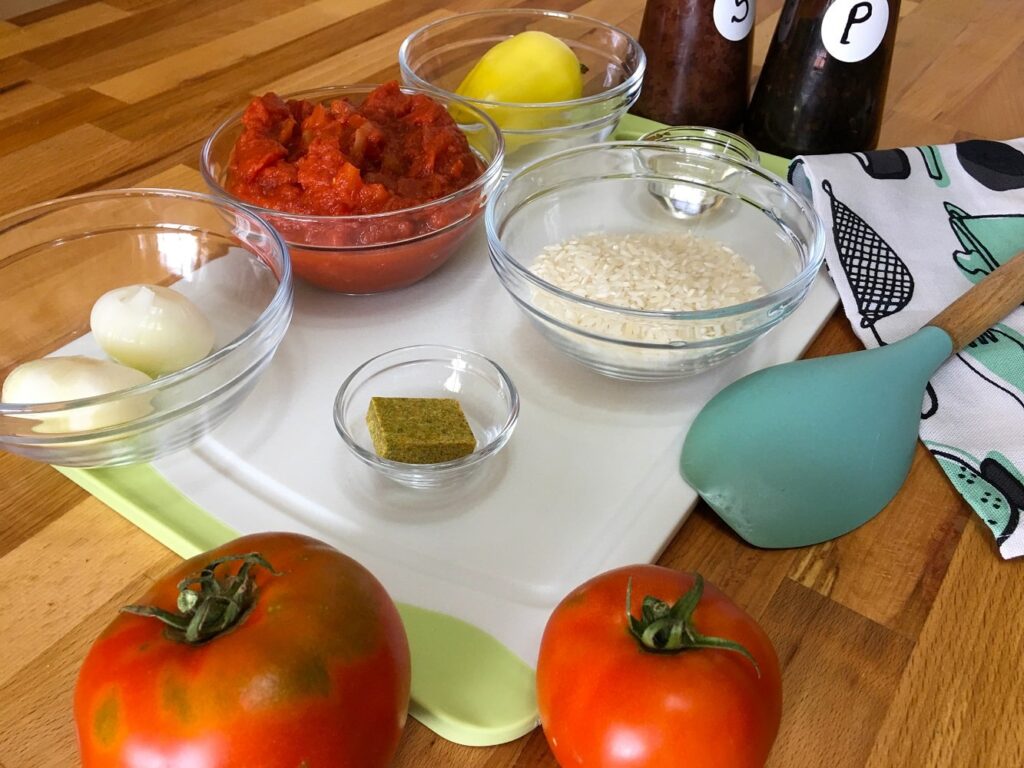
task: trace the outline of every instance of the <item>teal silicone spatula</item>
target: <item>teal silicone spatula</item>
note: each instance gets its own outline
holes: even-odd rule
[[[928,380],[944,362],[1024,301],[1024,253],[1019,254],[965,293],[919,331],[904,340],[880,348],[774,366],[742,378],[719,392],[701,411],[687,434],[680,464],[685,479],[739,535],[755,546],[774,548],[803,546],[831,539],[856,528],[877,514],[896,494],[909,472],[918,432],[922,403]]]

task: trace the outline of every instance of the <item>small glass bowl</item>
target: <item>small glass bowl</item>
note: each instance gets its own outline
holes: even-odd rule
[[[649,132],[641,136],[638,141],[648,141],[663,142],[674,145],[690,146],[710,151],[723,156],[757,165],[760,161],[760,155],[754,146],[744,138],[736,134],[720,129],[702,126],[670,126]]]
[[[505,179],[488,203],[485,220],[491,263],[505,289],[548,341],[565,354],[602,374],[621,379],[652,380],[679,378],[700,373],[736,355],[792,313],[802,303],[822,263],[824,248],[823,224],[809,203],[791,186],[757,166],[697,148],[656,142],[609,142],[564,151],[532,164]],[[591,234],[689,234],[721,242],[751,264],[765,287],[766,295],[735,305],[699,311],[646,311],[588,299],[543,280],[531,266],[546,246]],[[695,206],[684,214],[679,207]]]
[[[500,127],[505,141],[504,172],[510,172],[553,152],[609,138],[622,117],[638,98],[647,59],[637,40],[621,29],[594,18],[559,11],[524,8],[509,8],[462,13],[430,23],[409,35],[398,50],[402,82],[452,99],[469,70],[494,45],[527,30],[542,31],[562,40],[576,55],[584,69],[583,97],[573,100],[544,103],[496,102],[460,97],[493,118]]]
[[[462,478],[504,447],[515,428],[519,411],[519,396],[514,384],[503,369],[485,356],[468,350],[438,345],[414,345],[389,351],[368,360],[351,373],[339,388],[334,407],[334,421],[340,436],[356,457],[391,480],[413,488],[429,488],[445,485]],[[365,421],[371,397],[453,398],[458,400],[477,441],[477,447],[471,454],[446,462],[427,464],[404,463],[381,458],[376,452]]]
[[[202,148],[199,167],[210,192],[258,215],[275,228],[287,244],[296,276],[323,289],[348,294],[370,294],[403,288],[421,280],[440,268],[457,250],[471,232],[501,174],[504,145],[498,128],[489,117],[460,99],[431,92],[426,94],[447,107],[485,168],[477,179],[450,195],[409,208],[374,214],[338,216],[304,215],[265,208],[233,196],[224,186],[233,148],[243,130],[241,110],[217,126]],[[326,87],[280,96],[284,99],[306,100],[325,104],[342,98],[358,105],[375,89],[375,85],[347,85]],[[404,93],[423,93],[417,88],[402,88]]]

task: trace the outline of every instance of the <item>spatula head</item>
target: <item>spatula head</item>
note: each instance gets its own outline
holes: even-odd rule
[[[739,535],[756,546],[775,548],[803,546],[834,538],[856,528],[878,513],[900,489],[910,468],[918,430],[923,396],[929,378],[953,350],[949,336],[937,328],[927,327],[903,341],[877,349],[786,364],[759,371],[725,388],[704,407],[687,434],[680,467],[686,480]]]

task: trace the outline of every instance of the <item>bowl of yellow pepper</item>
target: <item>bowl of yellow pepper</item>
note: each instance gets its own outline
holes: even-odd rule
[[[559,150],[609,139],[619,121],[638,97],[645,68],[645,55],[637,40],[619,28],[599,20],[565,12],[522,8],[481,11],[459,14],[430,23],[409,35],[400,47],[399,61],[403,83],[448,97],[457,96],[486,113],[499,125],[505,141],[505,169],[507,173]]]

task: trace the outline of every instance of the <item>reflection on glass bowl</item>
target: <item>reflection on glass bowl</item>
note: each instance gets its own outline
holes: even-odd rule
[[[148,461],[193,443],[224,420],[248,394],[270,362],[288,326],[292,311],[292,277],[286,247],[275,231],[247,210],[205,195],[173,190],[130,189],[105,191],[64,198],[23,209],[0,219],[0,335],[0,379],[22,362],[54,355],[106,358],[90,330],[90,312],[94,302],[110,290],[136,284],[163,285],[186,296],[206,317],[214,329],[214,349],[199,361],[146,383],[116,392],[49,403],[0,403],[0,448],[47,463],[75,467],[115,466]]]

